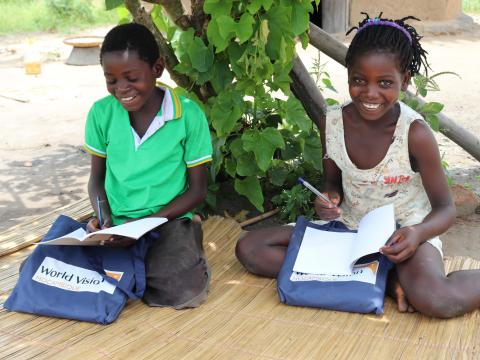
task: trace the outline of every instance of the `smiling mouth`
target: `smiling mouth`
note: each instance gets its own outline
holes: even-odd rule
[[[134,96],[124,97],[120,97],[118,98],[120,102],[124,104],[128,104],[132,102],[133,102],[133,100],[137,97],[135,94]]]
[[[376,110],[380,108],[383,105],[381,104],[367,103],[363,102],[361,103],[364,108],[370,111]]]

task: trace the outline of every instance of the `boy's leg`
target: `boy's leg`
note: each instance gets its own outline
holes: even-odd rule
[[[284,259],[290,238],[294,228],[290,226],[279,226],[270,228],[262,229],[249,232],[237,242],[236,249],[236,255],[238,259],[248,271],[258,275],[274,278],[276,278],[279,272]]]
[[[429,316],[441,318],[449,318],[461,315],[474,310],[480,307],[480,270],[464,270],[452,272],[446,276],[445,274],[443,261],[438,250],[428,243],[423,243],[417,250],[414,255],[405,261],[397,265],[397,271],[400,283],[405,293],[408,300],[417,311]]]
[[[201,225],[188,219],[175,219],[164,224],[158,228],[150,235],[156,238],[149,250],[145,262],[147,284],[143,299],[149,306],[171,306],[177,309],[197,307],[206,299],[210,280],[210,271],[203,250],[203,236]]]

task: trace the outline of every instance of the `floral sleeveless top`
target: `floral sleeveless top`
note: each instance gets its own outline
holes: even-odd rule
[[[341,205],[342,213],[340,220],[349,228],[356,229],[361,218],[368,212],[376,208],[390,203],[394,204],[396,221],[402,226],[408,226],[420,223],[430,211],[431,207],[423,186],[420,174],[415,172],[411,169],[408,145],[408,134],[411,123],[416,120],[422,121],[422,116],[400,101],[400,114],[394,131],[393,140],[384,158],[372,169],[358,169],[349,158],[344,140],[344,133],[342,111],[343,106],[336,106],[328,109],[326,123],[326,156],[334,161],[342,173],[342,182],[344,197]]]

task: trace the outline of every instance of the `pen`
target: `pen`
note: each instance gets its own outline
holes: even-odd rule
[[[97,205],[97,215],[99,223],[99,228],[102,229],[103,225],[103,218],[102,209],[100,205],[100,198],[98,195],[96,199]]]
[[[303,185],[317,196],[321,198],[330,204],[336,207],[336,205],[331,202],[329,198],[328,198],[318,190],[314,187],[308,182],[301,177],[299,177],[298,180],[299,183]]]

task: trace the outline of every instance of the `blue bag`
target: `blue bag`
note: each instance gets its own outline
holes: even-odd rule
[[[364,266],[354,268],[354,275],[348,276],[319,275],[296,273],[293,269],[306,228],[310,227],[326,231],[343,232],[356,232],[350,230],[341,222],[333,221],[323,225],[315,224],[300,216],[297,222],[291,237],[284,262],[277,278],[277,288],[279,296],[281,302],[286,304],[300,306],[316,307],[340,311],[383,314],[385,291],[389,270],[394,266],[386,257],[378,253],[361,258],[359,262]]]
[[[124,248],[93,246],[78,246],[38,245],[26,261],[21,271],[16,286],[4,305],[7,310],[71,319],[107,324],[113,322],[119,315],[126,303],[127,299],[137,299],[142,297],[146,283],[144,260],[148,246],[148,239],[140,238],[137,243],[129,248]],[[54,223],[42,241],[50,240],[67,234],[83,226],[78,222],[66,216],[61,215]]]

